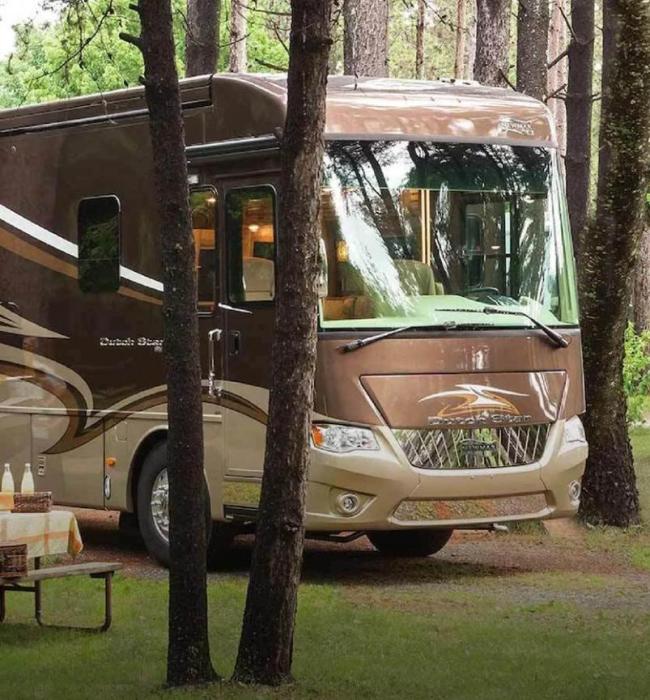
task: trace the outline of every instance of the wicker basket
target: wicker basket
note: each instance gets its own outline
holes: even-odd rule
[[[14,504],[13,513],[43,513],[50,512],[52,507],[52,492],[38,492],[31,494],[22,494],[16,493],[14,496]]]
[[[18,545],[10,545],[0,546],[0,578],[4,579],[13,578],[20,578],[28,574],[27,547],[26,543]]]

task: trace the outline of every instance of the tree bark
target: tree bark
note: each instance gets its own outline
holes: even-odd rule
[[[506,86],[509,69],[509,54],[510,12],[511,4],[510,0],[477,0],[477,29],[476,52],[474,66],[474,79],[485,85],[496,86]]]
[[[415,75],[416,79],[424,79],[424,48],[425,30],[426,8],[426,0],[418,0],[416,26],[416,45],[415,68]]]
[[[217,69],[218,59],[218,31],[219,25],[221,0],[187,0],[187,24],[185,46],[186,77],[215,73]]]
[[[476,52],[477,24],[475,6],[468,7],[466,3],[465,7],[467,20],[466,19],[467,34],[465,55],[464,78],[469,79],[475,79],[473,74]]]
[[[466,43],[468,30],[467,29],[467,0],[457,0],[456,23],[455,36],[456,40],[455,47],[454,76],[457,80],[466,78]]]
[[[634,323],[637,332],[650,331],[650,223],[648,220],[650,216],[646,216],[646,226],[643,234],[641,240],[635,272],[634,301],[633,307]]]
[[[351,75],[377,77],[386,77],[388,73],[388,30],[389,8],[388,0],[344,0],[343,8],[344,28],[344,71],[346,75]]]
[[[593,100],[592,87],[594,44],[594,0],[572,0],[571,9],[571,22],[573,34],[568,51],[568,85],[566,99],[567,131],[567,145],[565,162],[566,172],[566,187],[574,247],[577,258],[580,254],[581,242],[587,222],[589,206],[591,153],[592,104]]]
[[[328,60],[332,41],[332,0],[292,0],[292,8],[287,115],[282,141],[280,218],[278,236],[278,278],[265,463],[254,550],[241,638],[234,676],[238,682],[278,685],[290,680],[296,607],[304,540],[304,515],[316,357],[320,194]]]
[[[597,210],[594,224],[587,229],[582,256],[581,297],[584,333],[584,355],[587,407],[585,425],[590,451],[583,483],[583,494],[580,509],[581,517],[590,522],[625,527],[639,521],[639,504],[626,421],[626,404],[622,382],[624,337],[633,282],[633,271],[644,224],[644,203],[650,164],[650,12],[646,0],[605,0],[603,11],[603,80]]]
[[[143,50],[145,94],[150,116],[150,131],[154,168],[154,182],[160,216],[160,230],[164,291],[162,312],[164,321],[164,350],[167,370],[168,430],[167,452],[169,485],[170,543],[169,600],[169,637],[167,667],[167,683],[172,686],[202,683],[216,679],[210,659],[207,618],[206,573],[206,511],[207,493],[203,470],[202,394],[198,328],[196,312],[197,292],[194,268],[194,244],[192,235],[183,121],[172,30],[171,0],[139,0],[137,6],[141,24],[141,37],[121,36]]]
[[[548,80],[547,95],[560,95],[548,98],[548,105],[553,115],[557,130],[557,136],[560,152],[564,155],[566,151],[566,109],[562,93],[566,88],[568,80],[568,62],[566,55],[558,61],[555,60],[564,53],[567,47],[568,29],[563,13],[568,15],[568,0],[553,0],[549,28],[549,37],[548,58],[549,64],[554,63],[548,71]]]
[[[549,21],[549,5],[548,0],[519,0],[519,7],[517,19],[517,90],[542,101],[546,95],[547,75],[547,64]]]
[[[247,4],[248,0],[232,0],[231,5],[230,30],[230,42],[229,71],[235,73],[247,71]]]

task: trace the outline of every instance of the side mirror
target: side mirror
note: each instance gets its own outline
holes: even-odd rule
[[[328,296],[328,269],[327,254],[324,240],[320,237],[319,244],[319,257],[318,255],[319,270],[317,284],[318,298],[322,299]]]

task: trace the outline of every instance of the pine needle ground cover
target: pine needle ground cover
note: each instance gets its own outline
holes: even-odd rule
[[[121,574],[115,582],[115,626],[106,636],[37,629],[30,621],[30,597],[9,597],[9,622],[0,627],[0,685],[2,697],[23,698],[213,698],[551,698],[645,698],[650,696],[650,634],[650,533],[647,526],[631,532],[592,531],[576,539],[557,539],[541,535],[498,535],[454,540],[439,556],[425,560],[387,561],[370,551],[340,550],[313,552],[307,557],[300,601],[294,667],[296,684],[276,691],[225,686],[170,693],[162,689],[166,651],[166,581]],[[233,668],[245,596],[246,567],[236,566],[210,576],[211,648],[220,674],[227,676]],[[101,615],[101,593],[96,583],[84,580],[52,581],[45,590],[45,606],[54,622],[92,621]],[[650,519],[650,430],[636,430],[633,435],[645,518]]]

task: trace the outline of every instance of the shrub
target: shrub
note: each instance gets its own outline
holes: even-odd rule
[[[644,410],[650,406],[650,330],[637,334],[631,322],[626,329],[625,338],[625,355],[623,371],[624,387],[627,398],[628,412],[628,422],[633,423],[640,423],[643,419]]]

